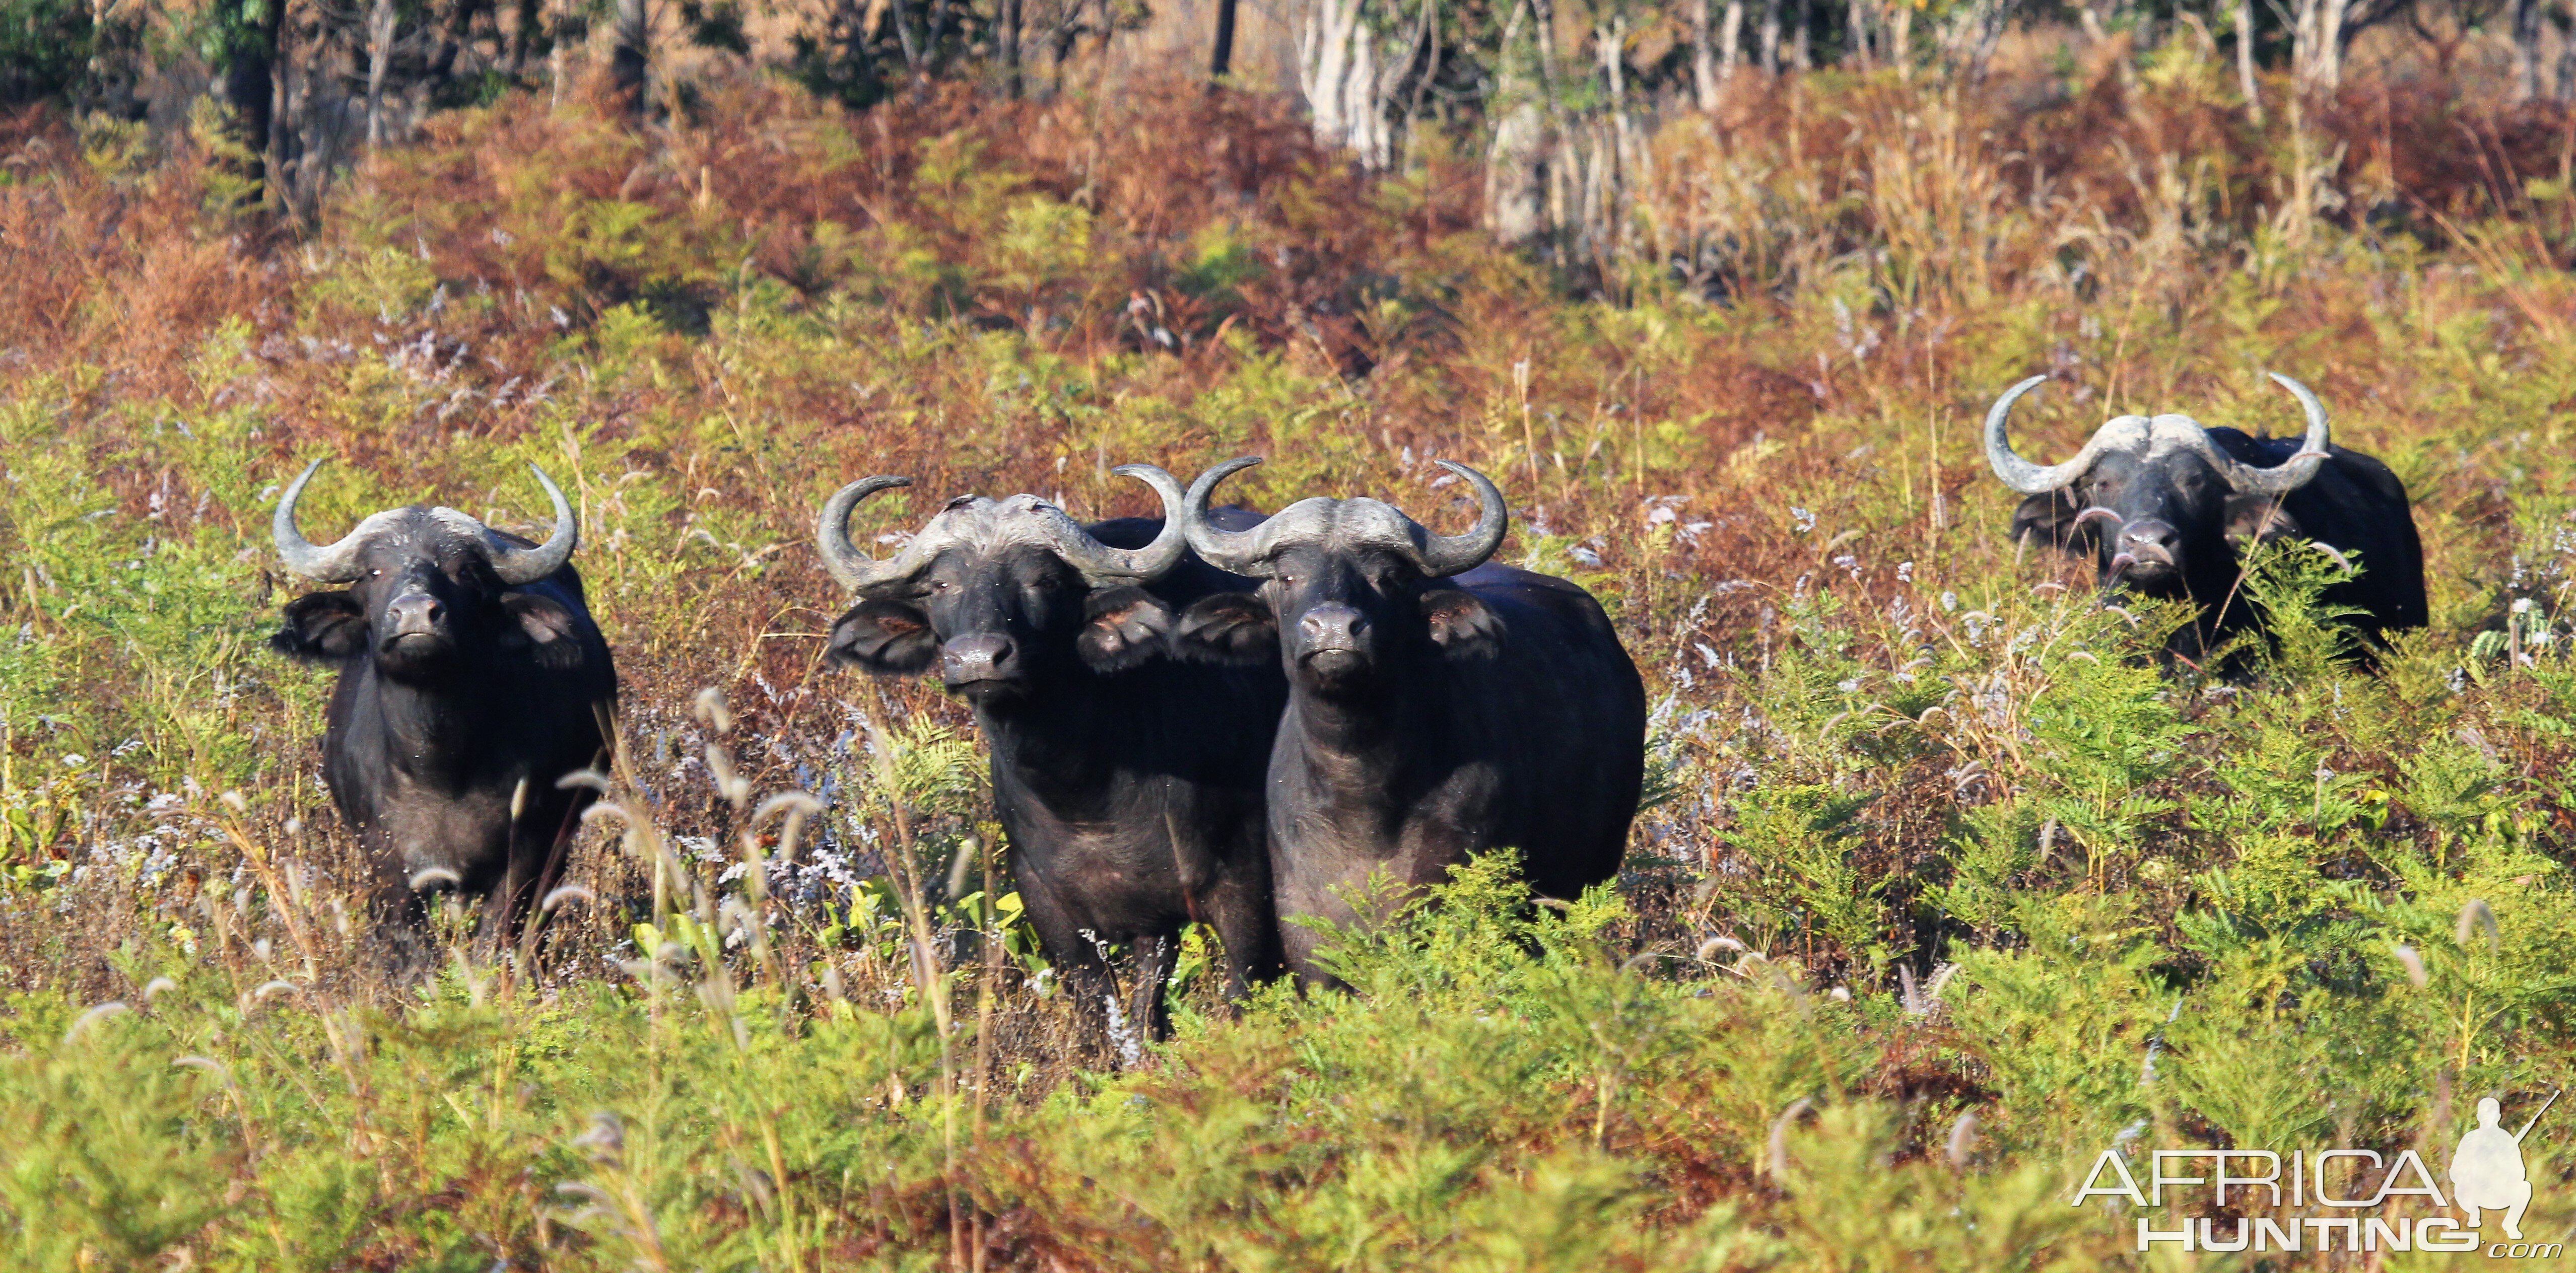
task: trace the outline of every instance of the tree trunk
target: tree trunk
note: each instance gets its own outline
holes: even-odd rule
[[[2237,45],[2237,67],[2240,89],[2252,120],[2258,127],[2264,123],[2265,115],[2258,83],[2253,0],[2234,0],[2234,26]]]
[[[649,59],[649,19],[645,0],[617,0],[611,68],[613,90],[638,120],[644,119],[649,109],[647,86]]]
[[[1588,236],[1593,242],[1593,257],[1607,280],[1610,263],[1625,253],[1629,227],[1625,212],[1629,192],[1643,174],[1642,147],[1628,106],[1625,57],[1626,16],[1615,12],[1608,24],[1595,27],[1595,43],[1610,106],[1608,135],[1595,168],[1594,194],[1590,200]]]
[[[1764,8],[1758,34],[1759,64],[1765,76],[1775,76],[1780,72],[1781,0],[1764,0]]]
[[[2298,0],[2294,15],[2292,69],[2294,82],[2300,92],[2329,92],[2339,87],[2341,55],[2344,43],[2344,26],[2349,0]]]
[[[1703,112],[1714,112],[1717,106],[1718,72],[1712,41],[1711,0],[1691,0],[1690,13],[1691,63],[1696,107]],[[1740,4],[1740,0],[1730,0],[1731,5]]]
[[[1210,64],[1210,76],[1212,80],[1222,80],[1230,74],[1237,19],[1237,0],[1217,0],[1216,27]]]
[[[1811,70],[1813,66],[1811,39],[1813,20],[1812,6],[1813,0],[1796,0],[1792,45],[1792,66],[1800,72]]]
[[[1539,85],[1515,53],[1529,9],[1528,3],[1513,5],[1498,50],[1496,100],[1501,106],[1486,159],[1482,220],[1485,228],[1504,244],[1518,246],[1537,240],[1546,231],[1546,131],[1540,105],[1531,98]]]
[[[256,203],[266,198],[274,112],[274,70],[276,47],[281,27],[282,5],[278,0],[269,0],[261,17],[254,23],[246,24],[245,38],[225,65],[224,95],[234,111],[240,141],[251,156],[245,174],[250,186],[249,202]]]
[[[1868,0],[1847,0],[1846,13],[1848,36],[1846,58],[1854,67],[1865,68],[1871,63],[1870,35],[1867,8]]]
[[[1312,133],[1320,144],[1352,151],[1366,168],[1383,168],[1389,158],[1386,122],[1379,112],[1378,59],[1374,40],[1365,18],[1365,0],[1310,0],[1298,36],[1300,81],[1310,110]]]
[[[2558,23],[2560,40],[2558,57],[2555,69],[2553,99],[2564,103],[2576,95],[2576,19]]]
[[[383,90],[398,29],[398,15],[392,0],[374,0],[367,22],[367,42],[368,64],[366,102],[367,143],[371,151],[384,141]]]
[[[2012,16],[2012,0],[1975,0],[1953,14],[1951,33],[1941,38],[1968,82],[1973,85],[1984,82],[1995,50]]]
[[[1742,32],[1745,15],[1744,0],[1728,0],[1724,21],[1720,26],[1719,39],[1721,50],[1721,82],[1731,82],[1742,61]]]
[[[997,35],[1005,96],[1016,101],[1022,93],[1022,32],[1023,18],[1021,0],[1000,0]],[[1230,61],[1232,3],[1228,0],[1219,28],[1224,39],[1216,55]]]
[[[1885,45],[1882,51],[1883,59],[1898,69],[1901,75],[1910,73],[1911,27],[1916,8],[1910,0],[1892,0],[1890,7],[1893,11],[1892,20],[1881,29]]]
[[[1411,86],[1402,115],[1403,124],[1391,153],[1409,159],[1421,115],[1442,63],[1441,27],[1438,0],[1423,0],[1416,36],[1412,42],[1405,73],[1387,77],[1388,98],[1382,105],[1382,114],[1392,114],[1392,96],[1409,78]]]
[[[2534,100],[2541,95],[2541,38],[2542,18],[2540,0],[2514,0],[2510,26],[2518,79],[2518,98],[2524,101]]]
[[[505,57],[508,77],[515,81],[523,74],[527,56],[541,19],[540,0],[515,0],[515,18],[506,45]]]

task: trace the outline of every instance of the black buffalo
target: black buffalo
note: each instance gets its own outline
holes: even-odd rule
[[[1103,1009],[1119,998],[1105,946],[1124,943],[1134,952],[1125,1012],[1156,1038],[1167,1028],[1161,992],[1186,923],[1204,920],[1222,939],[1228,997],[1277,972],[1278,958],[1262,817],[1262,774],[1286,689],[1275,671],[1185,664],[1166,657],[1165,639],[1176,612],[1202,596],[1246,585],[1191,557],[1179,527],[1161,519],[1117,519],[1084,526],[1035,496],[953,499],[890,561],[873,561],[851,543],[846,520],[858,501],[909,479],[875,476],[842,488],[824,508],[817,537],[831,575],[857,597],[830,634],[830,657],[880,676],[915,676],[937,665],[948,690],[970,703],[990,749],[996,803],[1017,885],[1041,943],[1097,1037]],[[1180,487],[1162,470],[1140,465],[1116,470],[1154,486],[1169,513]]]
[[[272,647],[290,656],[340,667],[324,738],[325,779],[341,813],[369,853],[380,899],[403,898],[439,885],[490,899],[484,918],[486,934],[504,933],[554,869],[590,792],[558,789],[557,780],[603,759],[617,686],[609,649],[586,607],[580,575],[568,564],[578,539],[578,521],[560,489],[540,470],[534,474],[553,504],[555,526],[543,546],[496,531],[455,509],[417,505],[375,513],[334,544],[316,547],[295,526],[295,504],[321,462],[317,460],[287,487],[274,516],[272,537],[289,571],[347,589],[306,594],[289,603]]]
[[[2013,387],[1994,404],[1985,422],[1985,449],[1990,465],[2006,485],[2027,496],[2014,513],[2011,534],[2017,539],[2039,538],[2076,555],[2094,555],[2101,584],[2148,596],[2190,600],[2198,610],[2194,624],[2176,633],[2169,649],[2187,659],[2201,658],[2254,621],[2241,579],[2240,546],[2290,537],[2307,540],[2361,571],[2327,588],[2322,600],[2359,611],[2353,626],[2370,637],[2424,626],[2428,619],[2421,550],[2405,488],[2387,466],[2370,456],[2331,444],[2325,408],[2304,385],[2276,373],[2272,377],[2300,401],[2309,426],[2303,439],[2253,437],[2230,427],[2205,428],[2185,415],[2121,416],[2104,423],[2073,459],[2046,467],[2023,460],[2009,446],[2007,420],[2015,401],[2047,378],[2035,376]]]
[[[1485,850],[1516,849],[1537,892],[1566,899],[1617,874],[1642,783],[1647,708],[1640,676],[1595,599],[1567,581],[1486,562],[1506,533],[1507,509],[1492,482],[1459,464],[1441,463],[1473,486],[1482,505],[1479,523],[1464,535],[1437,536],[1385,502],[1308,498],[1249,530],[1230,529],[1205,515],[1207,496],[1221,479],[1258,461],[1242,458],[1199,477],[1180,513],[1193,549],[1218,568],[1261,579],[1258,592],[1212,595],[1185,610],[1174,641],[1183,652],[1283,666],[1292,691],[1269,756],[1268,825],[1284,944],[1301,979],[1331,981],[1314,959],[1320,935],[1293,919],[1355,920],[1353,901],[1379,871],[1407,889],[1444,881],[1450,868]]]

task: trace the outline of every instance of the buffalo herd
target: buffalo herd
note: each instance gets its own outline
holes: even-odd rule
[[[1643,783],[1648,715],[1642,679],[1599,602],[1570,581],[1494,562],[1511,519],[1495,483],[1462,464],[1439,462],[1475,496],[1476,522],[1445,534],[1374,498],[1306,498],[1268,516],[1209,504],[1216,486],[1258,459],[1211,468],[1187,488],[1152,465],[1116,469],[1155,491],[1163,516],[1082,523],[1034,495],[953,498],[882,561],[854,543],[848,525],[859,504],[910,479],[874,476],[843,486],[823,507],[816,538],[823,566],[851,599],[828,635],[831,660],[881,678],[937,675],[971,709],[991,754],[992,789],[1014,879],[1042,948],[1078,1001],[1162,1033],[1161,990],[1186,926],[1204,922],[1221,940],[1228,998],[1288,971],[1308,985],[1336,982],[1324,936],[1492,849],[1515,850],[1535,894],[1565,900],[1617,875]],[[377,869],[380,891],[404,905],[440,886],[487,899],[486,928],[503,932],[547,889],[591,792],[558,780],[601,763],[612,746],[616,673],[570,560],[580,533],[574,509],[541,470],[555,525],[542,545],[500,532],[455,509],[417,505],[376,513],[326,547],[303,538],[294,510],[319,461],[284,489],[273,539],[289,571],[340,588],[295,598],[273,647],[340,668],[323,747],[327,787]],[[2252,625],[2239,579],[2246,545],[2293,537],[2348,567],[2329,593],[2371,635],[2425,624],[2422,558],[2404,489],[2384,463],[2331,444],[2325,408],[2298,382],[2275,376],[2305,411],[2304,436],[2274,441],[2172,415],[2111,418],[2072,459],[2047,467],[2020,458],[2007,438],[2010,409],[2045,376],[2013,386],[1986,416],[1984,450],[1997,477],[2022,496],[2010,533],[2096,559],[2102,587],[2188,601],[2193,616],[2169,651],[2192,661]],[[1108,960],[1114,946],[1131,952],[1127,993]]]

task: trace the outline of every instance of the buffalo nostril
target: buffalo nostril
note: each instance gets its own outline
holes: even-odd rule
[[[1012,662],[1016,653],[1015,643],[1005,637],[993,636],[961,637],[947,643],[942,650],[943,669],[950,680],[975,679],[994,675]]]
[[[443,618],[443,606],[434,598],[421,595],[399,597],[390,604],[389,609],[395,631],[399,633],[428,632]]]
[[[1366,619],[1352,608],[1340,606],[1326,606],[1311,610],[1299,619],[1300,634],[1311,644],[1347,644],[1366,632]]]

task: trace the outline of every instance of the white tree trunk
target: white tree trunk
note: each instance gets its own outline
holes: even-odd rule
[[[1545,129],[1542,115],[1535,103],[1524,101],[1506,109],[1496,123],[1485,172],[1483,221],[1486,228],[1500,242],[1516,246],[1538,239],[1546,230],[1546,198],[1544,160]]]
[[[2234,25],[2237,44],[2237,66],[2241,93],[2245,100],[2252,120],[2258,127],[2264,123],[2265,115],[2258,84],[2255,43],[2253,0],[2236,0],[2234,7]]]
[[[1711,14],[1711,0],[1692,0],[1690,14],[1691,59],[1695,103],[1702,112],[1713,112],[1717,105],[1718,73],[1713,41]],[[1740,0],[1731,0],[1731,9],[1740,5]]]
[[[375,0],[367,21],[368,67],[366,102],[367,143],[371,150],[381,145],[384,139],[383,108],[383,89],[397,28],[397,13],[391,0]]]
[[[1741,62],[1742,32],[1745,15],[1744,0],[1728,0],[1724,19],[1720,27],[1719,42],[1721,50],[1721,81],[1731,81]]]
[[[1391,128],[1382,111],[1379,80],[1382,71],[1374,34],[1366,20],[1366,0],[1310,0],[1298,33],[1300,86],[1308,102],[1314,135],[1320,144],[1350,151],[1368,168],[1384,168],[1391,158]]]
[[[2293,25],[2293,78],[2301,92],[2330,91],[2339,87],[2344,24],[2350,0],[2297,0]]]
[[[1540,81],[1520,58],[1520,41],[1529,6],[1523,2],[1512,7],[1498,48],[1496,99],[1500,107],[1486,161],[1482,220],[1485,228],[1504,244],[1521,245],[1538,239],[1547,230],[1546,120],[1539,103]]]

